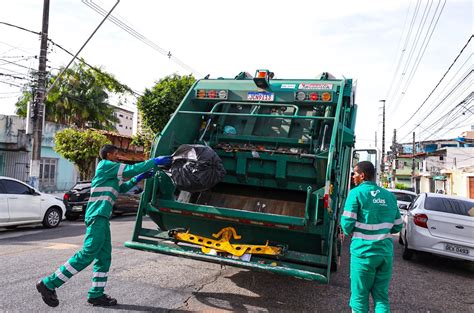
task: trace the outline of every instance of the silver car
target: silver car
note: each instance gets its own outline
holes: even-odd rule
[[[414,200],[417,196],[416,192],[406,190],[396,189],[386,189],[389,191],[393,194],[395,195],[397,202],[398,207],[400,211],[402,217],[405,215],[409,206]]]
[[[474,200],[461,197],[444,195],[433,193],[422,193],[415,200],[408,209],[407,213],[403,218],[403,228],[400,234],[400,243],[404,245],[402,257],[407,260],[411,259],[416,251],[422,251],[464,260],[474,261]]]

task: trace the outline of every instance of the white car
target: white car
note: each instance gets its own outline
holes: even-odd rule
[[[393,194],[395,195],[397,202],[398,207],[402,216],[404,216],[406,213],[409,206],[417,196],[418,195],[414,192],[406,190],[396,189],[386,189],[389,191]]]
[[[14,228],[19,225],[41,223],[47,228],[57,227],[63,218],[66,210],[62,200],[51,195],[42,193],[30,186],[18,180],[8,177],[0,176],[0,227]]]
[[[402,258],[407,260],[411,259],[415,251],[422,251],[465,260],[474,261],[474,200],[461,197],[432,193],[422,193],[415,200],[408,209],[407,213],[403,218],[403,226],[400,236],[400,243],[404,245]]]

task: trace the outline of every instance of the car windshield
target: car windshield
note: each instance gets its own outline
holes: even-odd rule
[[[469,212],[474,206],[474,201],[438,197],[428,196],[425,205],[425,209],[435,211],[468,216],[470,215]]]
[[[394,194],[398,202],[399,201],[412,202],[415,198],[417,196],[413,195],[410,195],[410,194],[394,192]]]

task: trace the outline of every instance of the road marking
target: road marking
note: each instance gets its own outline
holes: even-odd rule
[[[79,247],[79,245],[63,243],[56,243],[52,245],[46,247],[46,249],[60,250],[75,249]]]

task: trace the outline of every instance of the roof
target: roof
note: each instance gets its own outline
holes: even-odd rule
[[[391,192],[403,193],[413,195],[417,196],[416,195],[418,194],[412,191],[399,189],[385,189]]]

